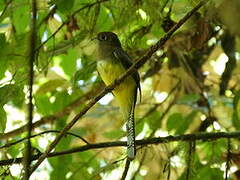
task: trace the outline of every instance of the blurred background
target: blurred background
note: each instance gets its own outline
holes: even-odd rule
[[[102,31],[111,31],[118,34],[123,47],[129,54],[134,61],[140,58],[146,53],[150,46],[154,44],[184,16],[201,1],[198,0],[68,0],[37,0],[37,55],[34,65],[34,127],[33,134],[42,133],[31,139],[34,153],[43,152],[50,142],[57,136],[59,132],[104,86],[96,70],[95,47],[90,39]],[[139,70],[141,78],[142,94],[142,101],[137,104],[136,111],[136,139],[204,132],[232,132],[240,129],[240,38],[240,12],[240,0],[209,0],[209,2],[190,18],[167,42],[162,49],[158,50]],[[22,157],[25,149],[24,141],[14,144],[8,144],[26,137],[27,133],[23,126],[27,123],[28,85],[28,77],[29,65],[28,60],[31,13],[31,3],[27,0],[1,0],[0,5],[0,151],[0,160]],[[198,141],[190,143],[180,141],[156,145],[151,145],[138,147],[137,156],[131,165],[127,179],[143,180],[186,179],[186,173],[189,172],[189,179],[201,179],[208,180],[225,178],[227,155],[230,159],[230,166],[227,177],[231,179],[240,179],[240,162],[239,139],[231,139],[230,147],[226,138],[212,141]],[[45,160],[33,174],[30,179],[120,179],[124,166],[124,159],[126,155],[126,149],[122,147],[113,147],[92,150],[53,157]],[[66,135],[55,148],[56,153],[91,143],[110,141],[126,140],[125,124],[112,94],[107,94],[70,130],[71,134]],[[11,164],[0,167],[0,179],[20,179],[23,174],[23,168],[21,164]],[[187,163],[191,157],[191,166]],[[226,154],[231,148],[231,153]]]

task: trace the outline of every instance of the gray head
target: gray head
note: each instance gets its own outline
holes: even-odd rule
[[[97,53],[96,55],[98,60],[107,60],[114,58],[112,52],[117,48],[121,48],[121,44],[116,34],[112,32],[99,32],[97,36],[97,37],[93,39],[96,39],[97,41]]]
[[[98,33],[96,40],[97,39],[99,43],[99,45],[111,46],[116,47],[121,47],[121,44],[116,34],[112,32],[102,32]]]

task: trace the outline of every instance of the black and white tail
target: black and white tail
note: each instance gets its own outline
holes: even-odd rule
[[[135,135],[135,128],[134,115],[135,103],[132,108],[128,118],[127,121],[126,125],[127,129],[127,155],[129,160],[133,160],[135,158],[136,152]]]

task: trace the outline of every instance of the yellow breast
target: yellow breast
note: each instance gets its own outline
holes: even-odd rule
[[[132,103],[134,103],[134,100],[137,86],[136,83],[132,77],[132,76],[127,77],[122,83],[113,90],[113,94],[114,94],[117,100],[124,115],[124,116],[128,114],[132,107]],[[119,78],[122,74],[126,72],[125,68],[119,63],[114,63],[110,61],[99,61],[97,65],[97,68],[100,75],[105,84],[108,85],[114,82],[115,79]]]

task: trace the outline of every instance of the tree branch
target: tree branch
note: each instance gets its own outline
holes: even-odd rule
[[[48,147],[45,152],[39,158],[35,165],[31,168],[31,173],[39,166],[48,155],[56,146],[61,139],[66,133],[78,120],[80,118],[94,105],[106,94],[110,92],[117,86],[127,77],[140,67],[160,48],[161,48],[172,35],[179,28],[194,14],[197,10],[205,4],[208,0],[202,0],[199,4],[188,13],[164,36],[154,45],[150,47],[149,51],[141,58],[134,63],[122,76],[116,80],[112,84],[108,86],[100,93],[95,97],[83,108],[81,112],[76,115],[64,128],[61,132],[55,139]]]
[[[193,159],[193,155],[194,157],[193,153],[195,152],[195,141],[190,141],[189,143],[189,147],[188,156],[187,163],[186,176],[186,180],[192,179],[191,178],[191,172],[190,172],[193,162],[192,163]]]
[[[136,145],[139,146],[153,145],[162,144],[173,142],[177,142],[184,141],[188,142],[191,141],[212,141],[217,140],[223,138],[240,138],[240,131],[235,131],[237,132],[227,132],[207,133],[201,133],[191,134],[179,135],[163,137],[158,137],[139,140],[136,140]],[[113,142],[105,142],[92,144],[88,144],[83,146],[73,148],[68,150],[57,152],[53,152],[48,154],[47,157],[52,157],[70,154],[75,153],[82,152],[95,149],[108,148],[114,147],[127,146],[127,142],[125,141],[115,141]],[[19,158],[15,158],[11,159],[3,160],[0,161],[0,166],[10,165],[14,163],[22,163],[23,156]],[[32,156],[31,160],[37,160],[42,154],[40,153]]]
[[[0,149],[6,148],[20,143],[28,138],[29,137],[25,137],[23,138],[13,142],[8,143],[0,147]],[[52,133],[59,133],[62,131],[56,130],[46,130],[48,131],[44,131],[37,134],[31,135],[30,139],[31,138],[32,138],[43,135],[43,134]],[[76,137],[80,139],[87,144],[89,144],[87,140],[86,140],[82,137],[74,133],[68,132],[67,131],[66,135],[70,135]]]
[[[40,51],[38,50],[43,46],[52,38],[67,24],[69,23],[70,19],[67,20],[60,25],[57,30],[42,43],[36,48],[36,51]],[[72,17],[74,16],[81,11],[87,8],[90,8],[96,5],[104,2],[108,1],[110,0],[100,0],[102,1],[97,1],[93,3],[89,4],[86,5],[81,8],[80,8],[74,12],[73,11]]]
[[[36,0],[32,0],[32,10],[30,14],[31,19],[30,28],[31,28],[30,31],[29,50],[30,50],[29,55],[29,85],[28,83],[29,89],[29,94],[28,101],[29,99],[28,108],[28,123],[27,130],[28,128],[27,138],[26,149],[25,153],[24,166],[24,171],[25,169],[24,175],[24,179],[27,180],[30,178],[31,172],[30,174],[32,148],[31,147],[31,134],[32,130],[33,110],[34,109],[33,102],[33,92],[34,72],[34,64],[36,53],[35,49],[36,41],[36,35],[37,31],[36,29],[37,13]]]
[[[126,162],[124,170],[122,175],[121,180],[125,180],[130,166],[131,161],[128,159],[126,159]]]
[[[230,153],[231,149],[231,141],[229,137],[227,140],[228,147],[227,150],[227,158],[226,165],[225,176],[225,180],[229,179],[228,178],[230,166],[231,156],[230,158],[231,154],[231,151]]]
[[[0,17],[0,21],[1,21],[1,17],[2,19],[9,6],[12,2],[14,0],[10,0],[4,3],[6,3],[6,4],[4,8],[1,13]]]
[[[147,152],[147,149],[145,149],[141,159],[140,162],[140,163],[137,169],[134,173],[132,177],[131,176],[131,180],[135,180],[136,176],[139,172],[145,160]]]

